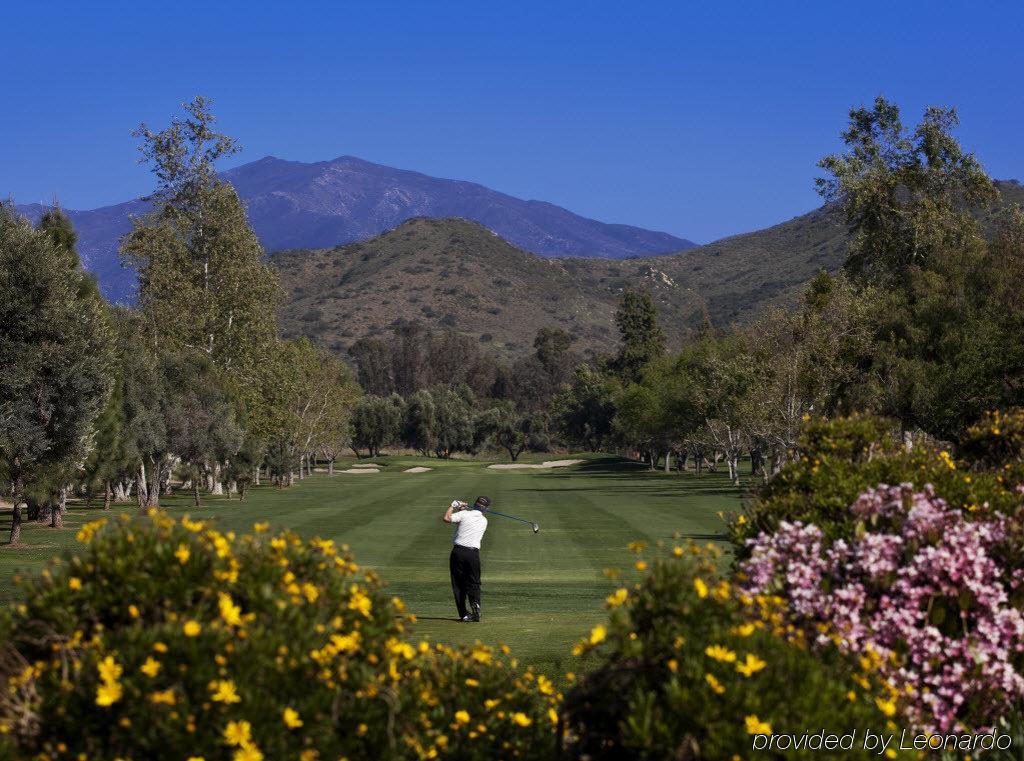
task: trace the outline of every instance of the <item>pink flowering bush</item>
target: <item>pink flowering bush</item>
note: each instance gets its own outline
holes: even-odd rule
[[[790,615],[823,643],[834,641],[842,649],[875,662],[881,677],[898,690],[900,707],[908,722],[924,731],[945,732],[990,727],[1024,696],[1024,573],[1021,519],[995,512],[966,519],[962,511],[953,509],[928,486],[920,492],[907,484],[867,489],[847,508],[856,526],[851,538],[830,539],[816,524],[782,521],[774,534],[763,533],[748,542],[749,557],[739,567],[748,593],[777,594],[788,600]]]

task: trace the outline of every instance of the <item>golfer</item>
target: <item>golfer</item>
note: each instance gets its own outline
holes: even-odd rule
[[[481,618],[480,594],[481,582],[480,547],[488,522],[483,513],[491,503],[487,496],[479,496],[472,507],[467,503],[456,500],[451,503],[443,517],[444,522],[457,524],[449,563],[452,588],[459,617],[462,622],[479,622]],[[467,597],[471,608],[466,607]]]

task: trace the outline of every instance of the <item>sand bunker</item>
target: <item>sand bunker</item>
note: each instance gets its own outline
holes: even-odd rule
[[[546,461],[540,464],[524,464],[520,463],[500,464],[494,464],[487,466],[490,469],[508,470],[509,469],[542,469],[549,468],[566,467],[578,464],[585,461],[578,459],[564,460]]]
[[[342,470],[339,472],[350,474],[364,474],[379,473],[380,469],[374,468],[360,467],[362,468],[353,468]]]
[[[427,472],[433,469],[429,467],[416,466],[405,470],[402,472],[409,473],[418,473]]]
[[[376,463],[355,463],[350,467],[355,468],[379,468],[384,467],[380,464]]]

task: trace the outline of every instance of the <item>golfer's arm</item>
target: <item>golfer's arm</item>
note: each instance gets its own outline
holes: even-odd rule
[[[453,506],[449,505],[442,519],[446,523],[452,523],[451,519],[453,511]]]

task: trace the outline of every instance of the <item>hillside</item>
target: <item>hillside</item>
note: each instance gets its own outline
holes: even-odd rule
[[[581,351],[606,350],[614,341],[613,316],[618,295],[625,285],[645,281],[658,293],[668,330],[678,334],[699,311],[697,299],[687,290],[667,281],[645,260],[549,260],[518,249],[479,224],[460,219],[415,219],[406,221],[396,229],[369,240],[330,249],[284,251],[272,256],[290,298],[282,313],[283,329],[288,336],[307,335],[336,350],[343,350],[361,336],[383,334],[398,319],[413,319],[472,335],[501,355],[525,353],[539,327],[562,327],[577,337],[576,348]]]
[[[222,173],[223,179],[232,183],[246,204],[253,228],[267,251],[333,246],[371,237],[414,217],[460,217],[478,222],[521,248],[545,256],[573,256],[617,258],[675,252],[695,244],[669,234],[588,219],[547,202],[519,199],[474,183],[432,177],[419,173],[375,164],[350,156],[310,164],[267,157]],[[119,238],[131,228],[129,216],[145,213],[148,204],[138,200],[88,211],[67,211],[80,235],[79,250],[87,267],[97,274],[105,296],[116,301],[131,300],[135,281],[134,272],[121,267],[117,252]],[[37,203],[17,208],[34,221],[43,212]]]
[[[767,305],[792,303],[818,270],[838,270],[844,259],[849,234],[836,210],[821,208],[778,225],[665,256],[618,260],[576,258],[544,259],[517,249],[484,227],[459,219],[414,219],[385,234],[363,242],[329,249],[286,251],[273,256],[290,297],[282,315],[288,335],[306,335],[340,351],[362,336],[386,332],[397,319],[412,319],[474,335],[502,355],[517,354],[527,349],[537,328],[561,326],[577,337],[577,350],[607,352],[616,340],[613,318],[616,301],[623,288],[642,285],[652,293],[671,344],[677,344],[707,318],[717,327],[750,319]],[[1006,202],[1024,202],[1024,187],[1012,180],[997,183]],[[994,214],[985,217],[986,228],[992,229]]]

